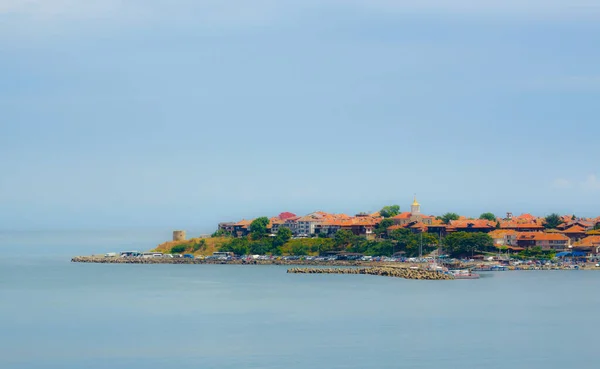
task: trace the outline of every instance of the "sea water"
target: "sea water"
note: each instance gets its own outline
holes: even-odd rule
[[[78,264],[70,262],[70,256],[133,249],[149,249],[167,237],[169,233],[145,231],[135,234],[128,232],[0,232],[0,368],[124,368],[383,368],[538,368],[598,368],[598,313],[600,309],[600,271],[547,271],[489,272],[478,280],[442,281],[418,281],[363,275],[310,275],[288,274],[283,266]]]

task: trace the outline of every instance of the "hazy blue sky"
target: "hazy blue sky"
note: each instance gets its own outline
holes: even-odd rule
[[[352,213],[375,210],[394,202],[407,211],[415,191],[426,213],[453,211],[475,216],[484,211],[545,214],[552,211],[600,216],[600,1],[533,0],[443,1],[340,0],[268,1],[66,0],[0,1],[0,228],[61,228],[135,226],[195,227],[210,230],[218,221],[276,214],[281,211],[305,213],[315,210]]]

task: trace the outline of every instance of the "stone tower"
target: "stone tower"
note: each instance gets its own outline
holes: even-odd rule
[[[173,241],[185,241],[186,239],[186,232],[182,230],[176,230],[174,231],[173,232]]]
[[[415,195],[413,203],[411,205],[411,215],[415,215],[420,214],[420,205],[417,201],[416,197]]]

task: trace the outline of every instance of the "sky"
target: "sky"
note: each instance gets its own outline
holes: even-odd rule
[[[415,192],[427,215],[451,211],[474,217],[484,212],[545,215],[551,212],[589,216],[600,216],[600,173],[598,140],[600,127],[600,0],[473,1],[311,0],[298,1],[184,0],[0,0],[0,229],[45,229],[165,227],[213,230],[218,222],[288,212],[303,214],[318,210],[353,214],[395,204],[408,211]]]

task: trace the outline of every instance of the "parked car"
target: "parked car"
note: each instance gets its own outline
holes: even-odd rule
[[[184,254],[183,257],[184,258],[194,259],[194,255],[192,254]]]

